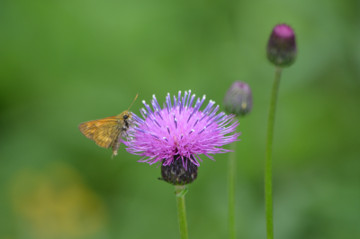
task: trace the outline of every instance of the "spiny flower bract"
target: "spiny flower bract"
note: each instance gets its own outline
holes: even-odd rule
[[[128,141],[124,142],[127,147],[127,151],[133,154],[143,156],[139,161],[151,164],[162,162],[163,166],[171,165],[176,160],[181,160],[185,170],[187,170],[187,161],[199,167],[199,161],[202,161],[199,155],[204,155],[213,160],[212,154],[223,153],[230,151],[222,148],[222,146],[238,140],[239,133],[235,132],[238,122],[233,115],[227,115],[223,112],[218,113],[219,105],[215,106],[215,102],[211,100],[203,110],[199,110],[205,101],[205,97],[194,99],[197,97],[188,90],[182,96],[181,91],[172,99],[169,92],[162,109],[154,94],[151,102],[152,108],[143,100],[144,107],[140,111],[143,119],[133,113],[134,125],[128,132]]]

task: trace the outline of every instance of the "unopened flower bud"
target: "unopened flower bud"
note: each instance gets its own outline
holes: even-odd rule
[[[243,116],[250,112],[252,108],[252,93],[250,88],[248,84],[244,82],[239,81],[235,81],[231,86],[227,92],[224,99],[224,106],[226,111],[230,113],[234,114],[238,116]]]
[[[295,38],[295,34],[292,28],[285,24],[280,24],[275,26],[272,32],[268,42],[267,49],[267,56],[270,62],[271,62],[277,66],[285,67],[283,66],[289,66],[295,61],[297,50]]]

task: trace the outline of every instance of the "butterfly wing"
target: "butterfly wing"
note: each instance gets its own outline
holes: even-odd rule
[[[118,137],[121,132],[121,124],[119,120],[116,116],[111,116],[113,117],[108,117],[103,119],[90,121],[82,123],[79,126],[80,131],[88,138],[94,141],[98,146],[102,147],[107,148],[111,147],[118,138]]]

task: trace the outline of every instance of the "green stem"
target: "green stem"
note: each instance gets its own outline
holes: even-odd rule
[[[236,146],[236,142],[231,143],[231,150],[234,151],[229,154],[228,171],[228,221],[229,238],[231,239],[235,239],[236,237],[235,216],[235,190],[236,170],[236,150],[235,152]]]
[[[178,185],[176,186],[175,187],[175,191],[177,204],[178,214],[178,218],[180,233],[180,238],[183,239],[188,239],[188,232],[186,215],[185,202],[185,195],[187,191],[186,187],[183,185]]]
[[[274,130],[275,114],[277,98],[282,69],[277,66],[275,73],[275,77],[272,90],[269,113],[268,118],[268,126],[267,137],[266,150],[265,173],[265,201],[266,221],[267,235],[267,239],[274,239],[273,220],[273,212],[272,189],[272,154],[273,134]]]

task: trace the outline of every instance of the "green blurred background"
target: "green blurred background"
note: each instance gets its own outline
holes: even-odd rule
[[[173,187],[157,179],[160,175],[160,167],[137,163],[138,157],[129,154],[121,147],[118,156],[111,160],[111,151],[98,147],[79,132],[77,127],[80,122],[115,115],[128,108],[136,93],[140,95],[132,110],[137,113],[143,99],[149,101],[154,93],[161,102],[166,94],[190,89],[199,96],[203,94],[221,104],[226,90],[234,80],[247,81],[253,89],[254,105],[252,113],[240,121],[241,141],[238,145],[237,212],[238,238],[265,238],[263,181],[266,123],[270,92],[275,68],[267,62],[265,55],[266,42],[274,25],[283,22],[290,24],[297,31],[298,57],[294,65],[284,70],[280,91],[276,120],[274,148],[274,196],[275,236],[280,239],[320,238],[335,239],[360,238],[360,126],[360,4],[358,0],[248,1],[197,0],[191,1],[140,0],[114,1],[73,0],[55,1],[0,0],[0,238],[58,239],[127,238],[179,238]],[[217,155],[215,162],[206,159],[199,169],[198,179],[190,185],[187,200],[189,232],[191,238],[227,238],[227,155]]]

